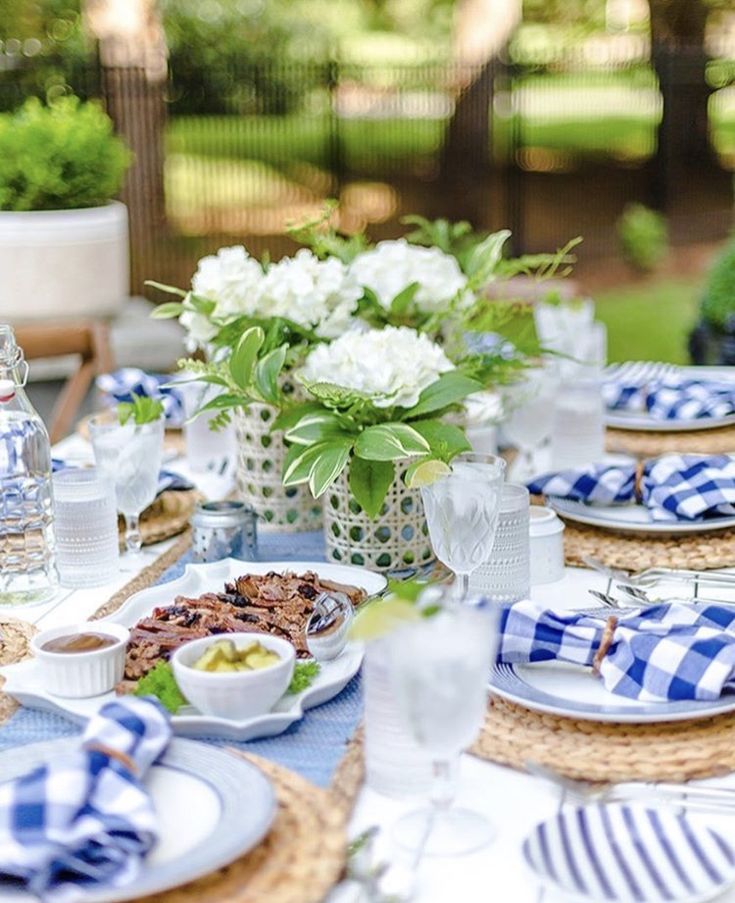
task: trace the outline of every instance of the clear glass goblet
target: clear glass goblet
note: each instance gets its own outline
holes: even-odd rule
[[[421,489],[431,543],[437,558],[454,572],[458,579],[458,598],[464,598],[468,595],[470,574],[490,557],[496,533],[506,462],[499,456],[467,453],[458,456],[452,461],[450,473]]]
[[[487,680],[497,643],[497,612],[493,606],[478,607],[464,604],[444,609],[437,614],[407,625],[389,637],[391,677],[396,700],[408,727],[416,742],[431,757],[433,779],[430,805],[400,818],[394,828],[394,839],[403,848],[427,855],[456,856],[471,852],[492,841],[495,832],[490,822],[483,816],[473,811],[452,806],[456,793],[456,778],[460,753],[474,741],[483,724],[487,705]]]
[[[519,380],[505,387],[503,391],[503,405],[506,415],[503,425],[503,430],[508,440],[518,448],[518,459],[513,464],[510,472],[513,479],[519,482],[526,482],[538,473],[536,457],[539,449],[552,436],[554,420],[555,400],[560,384],[557,362],[548,361],[525,370]]]
[[[125,539],[127,552],[140,553],[142,541],[139,525],[140,513],[155,500],[163,452],[164,418],[140,425],[130,421],[122,425],[106,413],[90,419],[90,432],[96,465],[99,471],[114,485],[117,509],[125,518]]]

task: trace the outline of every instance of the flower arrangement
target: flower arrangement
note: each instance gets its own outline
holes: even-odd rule
[[[285,439],[292,444],[286,456],[283,478],[285,487],[307,482],[314,497],[319,497],[347,468],[351,495],[370,518],[379,515],[387,492],[396,477],[395,462],[414,459],[407,476],[408,484],[419,465],[432,461],[447,462],[470,447],[462,429],[441,419],[467,396],[482,389],[482,384],[456,368],[436,343],[409,327],[390,327],[346,334],[328,346],[316,347],[296,374],[311,397],[306,403],[285,406],[277,424],[285,429]]]
[[[153,286],[181,297],[181,301],[160,305],[152,315],[158,318],[178,317],[188,334],[187,343],[189,350],[200,348],[232,348],[247,329],[255,325],[263,327],[271,338],[270,345],[277,341],[305,349],[319,341],[335,338],[351,325],[363,292],[345,265],[336,258],[319,259],[308,249],[300,249],[294,257],[263,265],[251,256],[243,246],[221,248],[216,254],[200,259],[189,292],[149,281]]]

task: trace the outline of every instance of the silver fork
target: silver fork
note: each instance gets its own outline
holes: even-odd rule
[[[692,810],[735,814],[735,788],[717,788],[675,784],[666,782],[653,783],[629,782],[600,786],[584,781],[569,778],[549,767],[532,761],[526,761],[524,765],[528,773],[546,780],[563,790],[566,795],[579,803],[629,802],[640,801],[671,805]]]
[[[615,587],[638,605],[652,606],[666,603],[703,604],[731,605],[735,603],[700,596],[685,598],[668,597],[665,599],[652,599],[642,588],[623,584],[619,584]]]

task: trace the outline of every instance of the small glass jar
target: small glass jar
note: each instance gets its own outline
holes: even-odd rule
[[[552,583],[562,579],[564,575],[564,553],[563,538],[564,524],[553,510],[546,507],[531,505],[530,510],[529,530],[530,542],[530,581],[532,585]]]
[[[246,560],[257,560],[257,516],[253,510],[240,501],[209,501],[198,504],[191,519],[193,560],[200,563],[217,561],[230,557]]]

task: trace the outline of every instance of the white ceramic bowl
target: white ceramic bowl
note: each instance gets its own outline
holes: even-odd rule
[[[239,720],[264,714],[283,696],[291,681],[295,664],[295,648],[290,642],[270,635],[252,632],[220,634],[192,641],[177,649],[171,660],[175,678],[182,693],[191,704],[204,714],[234,720]],[[231,640],[239,650],[256,642],[280,656],[280,661],[268,667],[250,671],[228,672],[209,672],[197,670],[191,667],[211,644],[224,640]]]
[[[123,676],[129,631],[121,625],[112,622],[99,621],[73,624],[42,631],[31,640],[30,649],[38,662],[43,683],[48,693],[66,698],[84,698],[103,694],[113,689]],[[117,640],[115,644],[97,650],[73,653],[48,652],[41,647],[51,640],[80,633],[97,633],[111,636]]]

